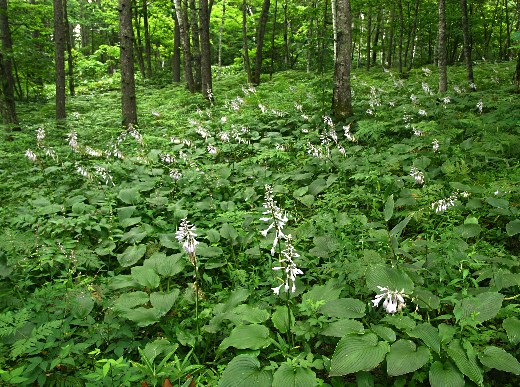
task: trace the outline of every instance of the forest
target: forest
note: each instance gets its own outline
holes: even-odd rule
[[[0,0],[0,386],[217,386],[221,387],[406,386],[519,386],[520,377],[520,0],[70,0]]]

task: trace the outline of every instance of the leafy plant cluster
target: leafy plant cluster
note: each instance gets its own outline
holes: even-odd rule
[[[517,385],[520,327],[518,296],[519,284],[519,104],[512,92],[504,65],[481,64],[474,70],[482,83],[474,93],[466,92],[463,80],[447,96],[433,93],[437,78],[426,68],[416,70],[405,80],[390,72],[354,72],[355,120],[335,123],[319,106],[330,99],[322,80],[300,72],[285,72],[255,90],[233,73],[222,77],[218,90],[225,90],[212,106],[179,88],[141,85],[140,126],[121,131],[112,112],[118,102],[116,93],[88,94],[88,89],[69,103],[74,115],[65,128],[56,129],[42,118],[49,107],[29,103],[23,107],[26,130],[13,142],[2,145],[1,185],[3,234],[0,240],[1,309],[0,318],[0,380],[7,385],[133,385],[145,381],[150,385],[213,385],[228,386],[453,385]],[[449,79],[462,80],[461,69],[453,68]]]

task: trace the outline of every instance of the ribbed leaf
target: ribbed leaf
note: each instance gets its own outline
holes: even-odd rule
[[[383,361],[386,354],[390,349],[389,343],[383,342],[378,342],[377,336],[372,333],[361,336],[346,336],[339,341],[331,360],[330,376],[339,376],[366,370],[367,371],[373,369]]]
[[[329,317],[348,318],[360,318],[364,316],[366,307],[365,303],[359,300],[351,298],[341,298],[334,300],[328,301],[326,304],[319,308],[319,312]]]
[[[162,316],[169,312],[173,306],[178,297],[180,292],[179,289],[174,289],[173,291],[166,293],[158,292],[154,292],[150,294],[150,300],[151,304]]]
[[[131,268],[131,274],[132,278],[142,286],[147,288],[154,289],[158,287],[160,283],[160,278],[156,272],[150,267],[142,266],[137,266]]]
[[[506,226],[506,231],[509,237],[517,234],[520,233],[520,219],[519,219],[509,222]]]
[[[181,272],[184,268],[186,264],[187,260],[185,254],[181,253],[168,256],[164,253],[160,252],[156,252],[143,262],[143,266],[148,266],[152,268],[160,275],[164,277],[171,277]]]
[[[343,337],[349,334],[364,334],[364,327],[362,323],[358,321],[354,320],[347,319],[343,319],[330,323],[320,334],[327,336],[339,337]]]
[[[370,329],[378,336],[382,339],[389,342],[394,342],[396,339],[396,333],[390,328],[386,326],[380,325],[372,325]]]
[[[424,323],[416,326],[414,329],[407,331],[407,333],[409,336],[421,339],[428,347],[432,349],[438,353],[440,353],[440,346],[441,342],[438,330],[429,323]]]
[[[520,320],[516,318],[512,317],[504,320],[502,324],[503,328],[506,330],[509,340],[512,344],[516,344],[520,342]]]
[[[486,366],[486,367],[498,369],[498,370],[512,373],[520,376],[520,364],[516,358],[506,351],[504,349],[493,346],[487,346],[477,355],[482,364]]]
[[[455,232],[463,238],[470,238],[478,236],[480,234],[481,228],[479,224],[469,223],[470,224],[465,224],[455,227]]]
[[[240,349],[258,349],[267,347],[270,343],[269,332],[268,328],[263,325],[255,324],[251,324],[249,325],[241,325],[234,328],[228,337],[223,340],[219,347],[219,350],[224,350],[231,346]]]
[[[123,253],[117,255],[117,259],[121,266],[128,267],[134,265],[139,259],[143,257],[146,251],[146,245],[140,244],[142,245],[134,245],[127,247]]]
[[[313,387],[317,385],[316,375],[311,369],[302,367],[294,367],[288,364],[283,363],[276,371],[273,376],[273,386],[288,387]]]
[[[312,287],[309,291],[302,296],[302,302],[305,303],[309,301],[316,303],[320,301],[324,301],[327,302],[333,300],[338,299],[341,292],[341,289],[334,286],[334,284],[330,281],[323,285],[316,285]]]
[[[437,361],[432,364],[429,373],[429,380],[431,387],[463,387],[465,384],[464,377],[454,365],[449,362],[443,364],[443,363]]]
[[[220,387],[271,387],[273,378],[272,373],[266,370],[261,370],[259,361],[254,357],[247,355],[239,355],[231,360],[224,371],[218,385]]]
[[[149,308],[139,307],[137,308],[128,310],[123,312],[122,316],[136,323],[138,326],[143,327],[153,324],[159,321],[161,316],[159,311],[154,308]]]
[[[472,298],[465,298],[456,305],[454,309],[454,313],[458,320],[466,320],[466,322],[471,322],[475,321],[481,323],[493,318],[497,315],[501,307],[504,296],[502,294],[494,292],[485,292],[487,293],[482,293]]]
[[[417,370],[422,367],[428,362],[430,354],[429,350],[423,346],[416,348],[415,343],[409,340],[399,340],[392,344],[389,352],[386,358],[387,362],[387,373],[392,376],[397,376],[416,371]]]
[[[131,189],[123,189],[119,192],[118,197],[120,200],[127,204],[137,204],[140,200],[141,199],[140,194],[138,189],[134,188],[129,188]]]
[[[414,295],[415,301],[418,306],[423,308],[434,309],[438,309],[440,306],[440,298],[436,296],[429,290],[423,288],[415,287],[413,295]]]
[[[271,317],[273,324],[280,333],[286,333],[289,329],[289,321],[288,308],[281,306],[277,306]],[[291,310],[291,321],[294,322],[294,317]]]
[[[320,178],[319,178],[315,180],[308,186],[308,191],[310,195],[316,196],[317,195],[325,189],[327,188],[327,183],[324,179]]]
[[[455,363],[460,371],[478,385],[483,385],[483,376],[482,371],[478,365],[475,358],[473,354],[468,355],[466,351],[462,348],[458,340],[453,340],[449,345],[447,349],[447,353],[452,359]]]
[[[367,287],[374,291],[379,292],[378,286],[385,287],[393,291],[397,290],[400,291],[404,288],[404,292],[408,294],[412,293],[414,286],[413,282],[406,273],[396,268],[393,268],[387,265],[376,265],[368,268],[366,276]]]
[[[149,300],[149,296],[147,293],[140,291],[134,291],[136,292],[125,293],[120,296],[114,303],[114,309],[117,311],[121,311],[133,308],[137,306],[146,304]]]
[[[387,223],[392,217],[394,209],[394,205],[395,205],[394,201],[393,194],[389,196],[385,204],[384,209],[384,218]]]
[[[244,323],[249,323],[253,324],[262,323],[269,319],[269,313],[265,310],[245,304],[243,304],[234,308],[228,315],[228,319],[233,322],[237,325]]]
[[[79,318],[83,318],[87,316],[92,310],[94,306],[95,302],[92,296],[89,292],[82,293],[75,295],[71,301],[71,312],[74,317]]]

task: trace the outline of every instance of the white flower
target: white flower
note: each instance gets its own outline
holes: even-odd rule
[[[73,150],[77,150],[78,146],[77,139],[77,132],[75,131],[71,131],[71,132],[67,134],[67,140],[69,145]]]
[[[424,109],[420,109],[418,112],[418,114],[422,116],[426,116],[427,114],[427,113]]]
[[[37,160],[37,156],[36,155],[32,150],[28,149],[27,149],[25,153],[25,155],[30,161],[35,162]]]
[[[207,146],[207,149],[208,153],[213,154],[217,154],[217,148],[211,144]]]
[[[260,232],[265,238],[270,230],[274,229],[275,233],[273,244],[271,250],[271,254],[274,255],[276,246],[281,238],[285,237],[283,232],[283,228],[288,221],[288,217],[286,212],[282,211],[278,206],[276,202],[273,197],[273,193],[271,185],[266,185],[265,188],[266,191],[264,196],[265,200],[263,207],[267,210],[262,213],[269,216],[260,218],[260,220],[266,222],[270,222],[269,226],[264,230]]]
[[[221,116],[221,123],[226,123],[227,121],[227,117],[223,116],[222,118]]]
[[[432,141],[432,148],[434,152],[437,152],[439,149],[439,141],[437,139],[434,139],[433,143]]]
[[[185,218],[181,220],[182,221],[177,232],[176,231],[176,236],[177,240],[181,243],[184,249],[190,256],[190,258],[195,255],[196,246],[199,242],[194,238],[198,235],[194,231],[196,230],[195,226],[194,226]],[[193,261],[191,262],[195,265]]]
[[[384,298],[383,307],[388,313],[393,314],[401,311],[406,305],[404,298],[407,297],[403,288],[400,292],[399,290],[391,291],[385,287],[377,286],[381,293],[376,295],[372,302],[374,307],[377,307],[382,299]]]
[[[284,271],[284,283],[277,287],[271,289],[278,295],[282,286],[284,286],[285,292],[291,291],[293,294],[296,290],[296,276],[304,273],[297,267],[294,260],[300,256],[293,247],[292,242],[292,237],[289,233],[289,235],[283,237],[286,243],[286,248],[282,250],[281,255],[279,260],[280,266],[274,267],[273,266],[273,270],[278,271]]]
[[[172,179],[176,181],[180,179],[182,176],[182,174],[176,169],[172,169],[169,174]]]
[[[410,172],[410,176],[414,177],[415,180],[417,184],[421,184],[421,186],[424,182],[424,173],[414,166],[412,166]]]
[[[267,107],[266,106],[262,104],[258,104],[259,109],[263,112],[261,113],[265,113],[267,111]]]
[[[40,143],[44,140],[45,136],[45,132],[44,128],[38,128],[36,131],[36,138],[38,143]]]
[[[476,106],[480,114],[482,113],[483,109],[483,102],[481,99],[477,104]]]
[[[450,197],[442,199],[436,201],[431,204],[432,209],[435,210],[436,213],[440,213],[445,211],[451,207],[455,206],[455,201],[457,198],[457,193],[453,193]]]
[[[419,136],[417,137],[423,136],[423,132],[420,130],[414,127],[412,127],[413,132],[415,136]]]

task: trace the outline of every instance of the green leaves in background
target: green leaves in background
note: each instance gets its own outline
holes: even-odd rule
[[[498,313],[501,307],[504,296],[502,294],[494,292],[486,292],[477,295],[476,297],[469,297],[460,301],[455,305],[454,314],[458,320],[468,324],[482,323],[495,317]]]
[[[504,349],[493,346],[488,346],[478,353],[478,357],[481,363],[485,366],[490,368],[494,368],[498,370],[512,373],[520,376],[520,362],[512,355],[504,350]]]
[[[367,270],[366,279],[367,287],[375,292],[379,292],[378,286],[385,287],[392,291],[400,291],[404,288],[404,293],[409,294],[413,293],[414,284],[408,275],[403,271],[397,268],[390,267],[389,265],[376,265],[368,268]]]
[[[503,327],[506,331],[509,341],[513,344],[518,344],[520,341],[520,321],[518,318],[514,317],[510,317],[510,318],[505,319],[502,324]]]
[[[443,363],[439,361],[435,361],[431,366],[429,372],[429,380],[431,387],[463,387],[465,383],[463,374],[450,362]]]
[[[139,261],[144,255],[146,251],[146,245],[142,244],[136,245],[128,246],[123,253],[117,255],[117,259],[119,263],[122,267],[128,267],[133,265]]]
[[[255,324],[251,324],[247,325],[241,325],[237,326],[231,331],[230,335],[223,340],[219,346],[219,350],[223,351],[229,347],[234,347],[238,349],[257,349],[264,348],[270,345],[271,341],[269,334],[269,329],[263,325]]]
[[[422,346],[416,347],[415,343],[409,340],[399,340],[391,345],[390,350],[386,358],[388,375],[393,376],[397,376],[416,371],[417,370],[425,365],[429,360],[430,352],[426,347]]]
[[[257,358],[249,355],[239,355],[231,360],[224,371],[218,385],[220,387],[272,387],[273,377],[271,371],[261,369],[260,364]]]
[[[275,372],[273,376],[273,386],[288,387],[314,387],[317,383],[316,376],[315,372],[310,369],[306,367],[293,366],[289,364],[283,363]]]

